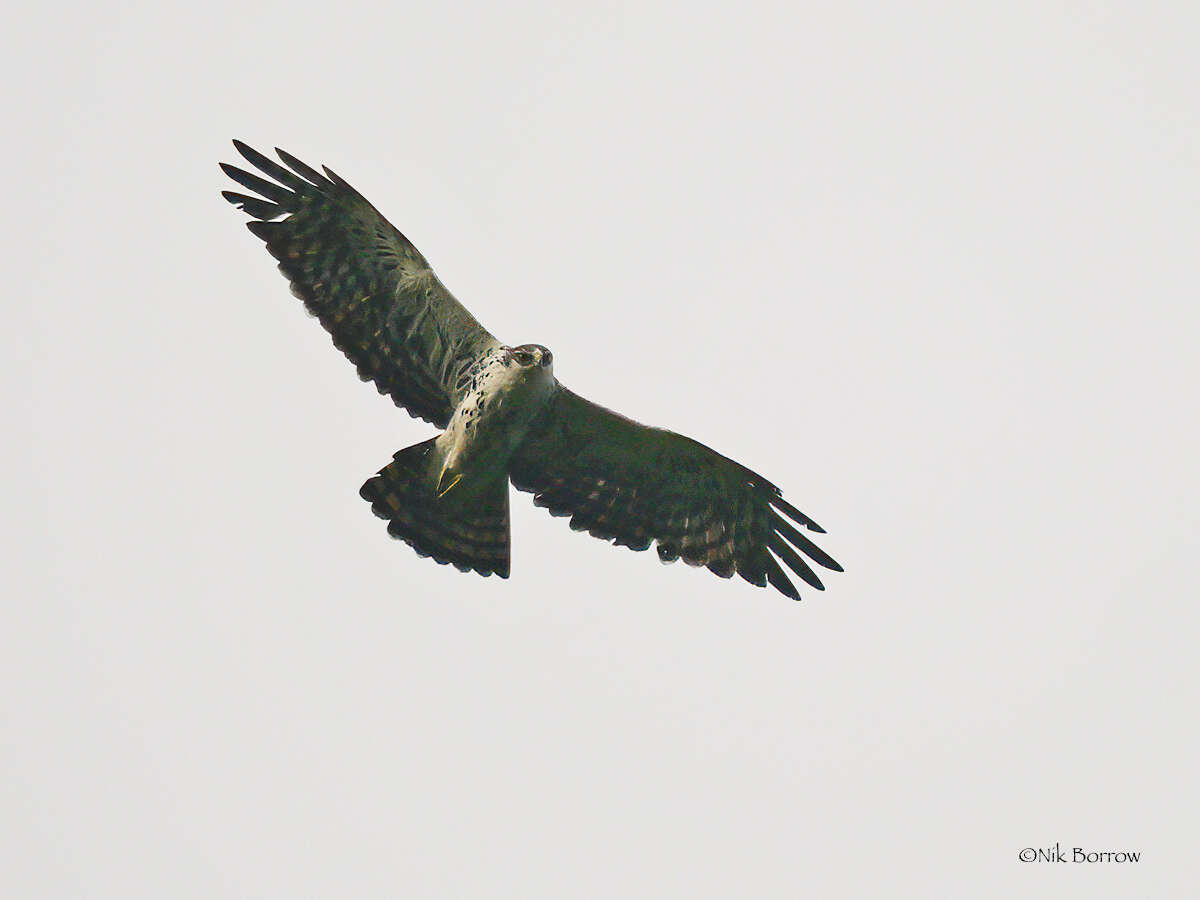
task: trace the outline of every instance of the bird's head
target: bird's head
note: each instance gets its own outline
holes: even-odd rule
[[[534,344],[524,344],[516,347],[503,347],[507,364],[529,369],[543,368],[552,372],[553,356],[550,350],[542,345]]]

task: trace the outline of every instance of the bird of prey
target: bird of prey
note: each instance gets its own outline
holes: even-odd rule
[[[223,197],[253,217],[246,227],[263,242],[298,297],[360,373],[401,407],[443,430],[439,435],[402,450],[359,490],[391,535],[408,543],[418,554],[462,570],[508,577],[510,569],[509,482],[556,516],[569,516],[572,528],[638,551],[654,544],[664,563],[680,559],[727,579],[735,574],[757,586],[771,585],[790,598],[800,599],[781,562],[814,589],[825,589],[804,556],[834,572],[843,568],[801,531],[825,531],[784,499],[779,489],[758,474],[686,436],[640,424],[576,395],[554,378],[552,352],[539,344],[506,345],[488,332],[442,284],[419,251],[358,192],[326,166],[320,172],[277,148],[282,165],[237,140],[237,151],[266,178],[224,163],[223,172],[257,197],[225,190]]]

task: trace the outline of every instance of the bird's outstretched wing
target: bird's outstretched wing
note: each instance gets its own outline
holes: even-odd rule
[[[772,585],[788,597],[799,600],[799,594],[775,556],[810,586],[823,591],[823,584],[797,550],[827,569],[843,569],[784,516],[815,533],[825,531],[781,497],[779,489],[750,470],[691,439],[669,431],[644,426],[582,398],[559,386],[518,450],[509,471],[515,487],[535,494],[534,504],[548,508],[552,515],[571,516],[570,527],[636,550],[646,550],[654,540],[660,558],[667,563],[679,558],[727,578],[736,573],[756,586]]]
[[[463,376],[473,362],[499,343],[443,286],[417,249],[360,194],[327,167],[322,174],[281,150],[275,149],[287,168],[238,141],[233,141],[240,154],[274,182],[227,164],[221,166],[228,176],[260,197],[225,191],[222,196],[254,217],[246,226],[266,244],[295,293],[332,336],[335,344],[356,366],[362,380],[373,380],[381,393],[389,394],[399,407],[444,428],[467,386]]]

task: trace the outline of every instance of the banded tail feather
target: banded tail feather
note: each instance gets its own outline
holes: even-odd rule
[[[461,571],[474,571],[485,576],[496,574],[506,579],[510,572],[510,533],[507,478],[502,476],[480,484],[468,478],[440,495],[437,487],[441,461],[433,438],[396,452],[392,462],[363,484],[359,495],[369,502],[374,513],[387,521],[389,534],[409,544],[419,555],[432,558],[440,564],[451,564]]]

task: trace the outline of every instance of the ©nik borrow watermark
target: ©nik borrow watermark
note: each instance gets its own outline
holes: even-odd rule
[[[1023,863],[1065,863],[1084,864],[1107,863],[1140,863],[1142,852],[1138,850],[1100,850],[1077,847],[1064,848],[1057,842],[1051,846],[1039,847],[1025,847],[1018,852],[1018,859]]]

